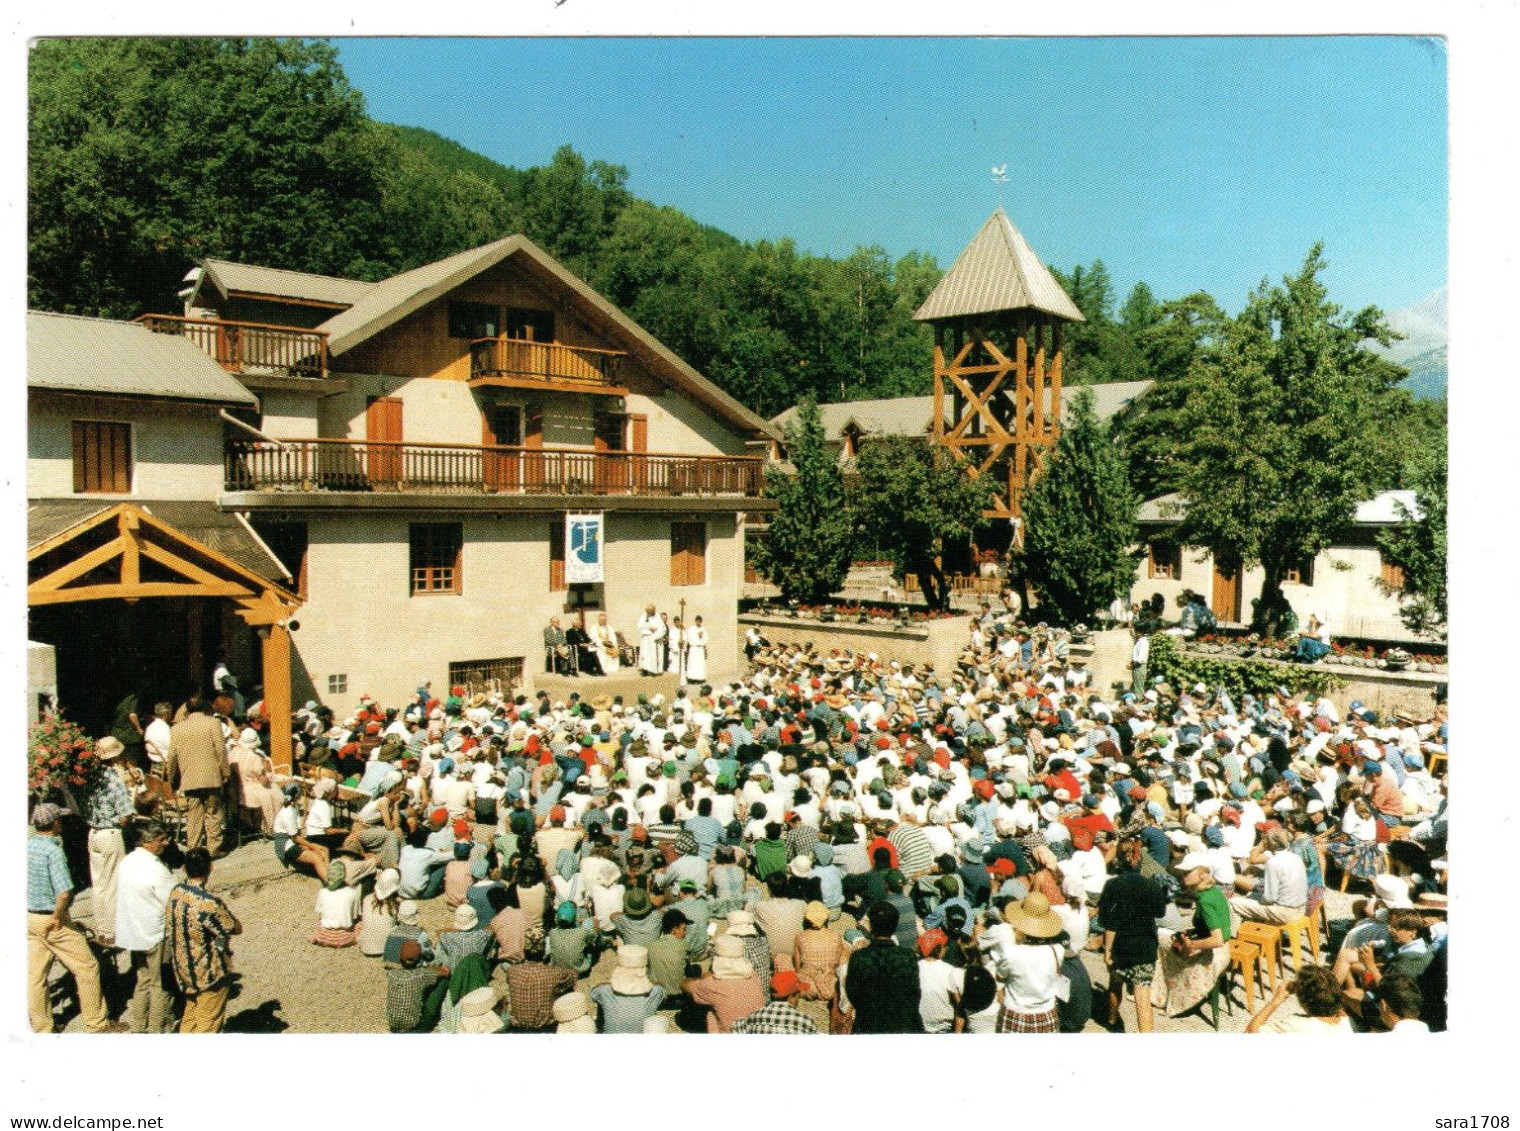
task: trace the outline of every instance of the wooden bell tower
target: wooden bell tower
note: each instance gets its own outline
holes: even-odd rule
[[[999,493],[984,518],[1020,519],[1022,494],[1039,473],[1046,453],[1055,446],[1060,427],[1063,324],[1085,319],[1000,207],[987,221],[913,317],[935,325],[933,439],[966,460],[972,476],[995,475]]]

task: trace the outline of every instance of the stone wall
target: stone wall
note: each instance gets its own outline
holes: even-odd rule
[[[901,663],[932,664],[938,673],[954,672],[958,657],[968,643],[971,617],[963,616],[916,622],[905,628],[894,622],[879,621],[862,625],[850,620],[823,622],[816,619],[750,613],[739,616],[740,640],[739,665],[743,666],[742,639],[745,628],[753,624],[774,644],[811,644],[817,651],[826,652],[835,648],[875,654],[883,661],[896,660]]]

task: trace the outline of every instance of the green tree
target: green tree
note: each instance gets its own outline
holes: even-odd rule
[[[1180,466],[1177,459],[1183,406],[1192,388],[1189,380],[1205,351],[1217,343],[1228,318],[1208,294],[1200,292],[1159,306],[1157,319],[1137,332],[1137,344],[1145,360],[1143,367],[1155,384],[1122,419],[1119,441],[1128,463],[1130,481],[1143,501],[1179,489]]]
[[[1130,588],[1135,574],[1136,511],[1139,501],[1130,486],[1123,460],[1112,444],[1108,428],[1094,416],[1092,393],[1083,391],[1077,399],[1050,461],[1024,498],[1024,569],[1043,603],[1053,605],[1066,625],[1080,622]]]
[[[1388,343],[1391,334],[1376,307],[1345,316],[1319,279],[1324,263],[1317,243],[1298,273],[1277,286],[1260,285],[1241,314],[1228,323],[1216,348],[1195,370],[1177,420],[1176,471],[1185,511],[1178,532],[1183,543],[1207,547],[1225,570],[1260,565],[1266,577],[1251,622],[1258,631],[1275,632],[1287,605],[1280,586],[1288,569],[1325,549],[1351,525],[1356,504],[1389,485],[1397,474],[1399,452],[1387,439],[1390,421],[1410,414],[1409,395],[1393,387],[1405,372],[1358,346],[1369,338]]]
[[[1447,454],[1444,442],[1422,455],[1407,477],[1417,497],[1413,510],[1400,504],[1401,522],[1381,532],[1377,541],[1384,556],[1403,570],[1403,588],[1390,591],[1401,598],[1401,615],[1406,627],[1417,634],[1445,637],[1447,624]]]
[[[981,522],[981,512],[990,505],[995,486],[988,477],[974,479],[948,449],[928,442],[923,436],[881,436],[865,440],[857,457],[857,478],[851,495],[858,526],[867,540],[881,547],[892,558],[896,577],[917,574],[927,605],[932,609],[948,608],[950,592],[947,580],[937,561],[947,540],[968,538]]]
[[[208,254],[310,271],[374,279],[389,273],[378,158],[382,145],[365,114],[361,95],[348,85],[331,45],[279,39],[118,39],[49,39],[36,45],[29,58],[28,210],[28,302],[44,309],[124,318],[171,303],[190,259]]]
[[[753,562],[759,572],[780,588],[782,599],[821,603],[842,586],[849,571],[854,534],[839,462],[827,444],[819,410],[814,400],[805,398],[798,407],[797,416],[784,433],[790,469],[772,464],[766,468],[766,494],[779,504],[767,536],[754,544]]]

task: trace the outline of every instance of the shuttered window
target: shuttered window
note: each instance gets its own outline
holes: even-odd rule
[[[567,588],[565,576],[565,529],[563,517],[551,521],[549,532],[550,562],[549,587],[551,592],[565,591]]]
[[[677,586],[705,585],[705,565],[707,542],[706,526],[702,523],[673,523],[671,529],[671,585]]]
[[[417,595],[462,593],[462,525],[457,523],[418,524],[410,524],[410,560],[411,594]]]
[[[72,428],[74,493],[103,493],[126,494],[131,493],[132,467],[130,426],[126,423],[91,421],[73,421]]]
[[[1390,589],[1401,590],[1405,587],[1405,577],[1404,568],[1384,558],[1381,562],[1381,582]]]
[[[1148,575],[1150,579],[1163,580],[1180,580],[1181,572],[1181,545],[1168,545],[1152,543],[1148,545],[1149,563]]]

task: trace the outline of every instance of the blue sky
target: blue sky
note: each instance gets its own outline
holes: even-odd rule
[[[768,38],[736,39],[338,39],[343,68],[380,120],[429,128],[508,165],[538,165],[566,142],[586,156],[628,166],[631,191],[747,240],[791,235],[805,251],[844,256],[860,245],[879,244],[894,256],[917,248],[948,265],[1000,201],[991,166],[1010,165],[1002,204],[1043,258],[1062,267],[1103,258],[1121,295],[1143,278],[1161,298],[1205,289],[1234,311],[1254,284],[1295,269],[1314,240],[1326,241],[1331,293],[1346,305],[1404,306],[1446,283],[1446,54],[1439,40],[1390,37],[1095,39]]]
[[[508,165],[539,165],[567,142],[585,156],[628,166],[631,191],[745,239],[793,237],[802,249],[837,256],[876,243],[895,256],[918,248],[948,265],[1000,200],[990,167],[1010,163],[1002,204],[1042,257],[1063,268],[1102,257],[1121,295],[1142,278],[1164,299],[1204,288],[1233,311],[1257,282],[1295,270],[1315,239],[1326,241],[1331,294],[1347,306],[1405,306],[1446,283],[1446,54],[1440,40],[1391,37],[1094,38],[1095,39],[827,38],[339,39],[340,61],[377,119],[428,128]]]

